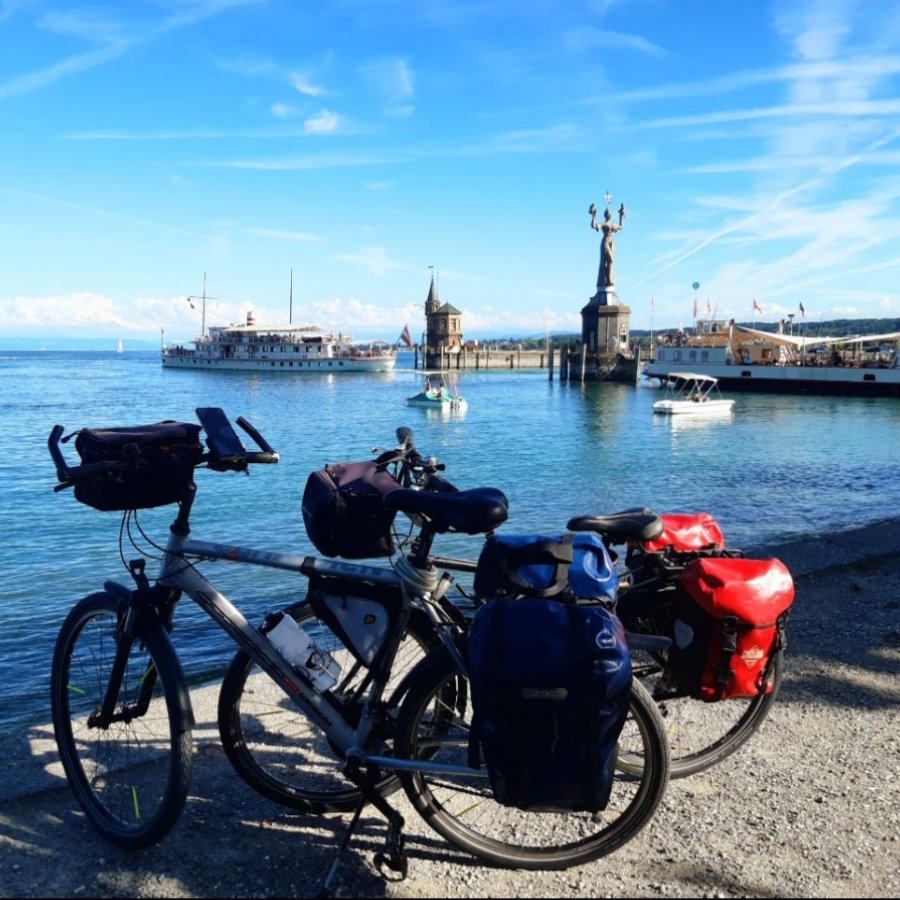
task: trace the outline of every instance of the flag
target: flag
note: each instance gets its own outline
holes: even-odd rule
[[[413,347],[413,342],[407,325],[405,325],[403,330],[397,342],[402,342],[406,344],[407,348],[412,349]]]
[[[754,311],[761,313],[762,313],[762,310],[760,306],[754,298],[753,301],[753,307]]]
[[[195,309],[194,305],[191,299],[192,298],[186,298],[189,305],[192,310]]]
[[[805,310],[802,303],[800,301],[799,308],[801,315],[805,317]]]

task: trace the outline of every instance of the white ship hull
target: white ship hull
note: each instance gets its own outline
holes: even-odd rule
[[[215,358],[193,355],[188,351],[183,354],[163,354],[162,367],[182,369],[221,371],[241,371],[262,372],[281,371],[334,373],[335,372],[379,372],[392,371],[396,365],[396,358],[360,359],[349,358],[301,359],[296,360],[273,358],[243,359]]]
[[[247,323],[242,325],[212,326],[209,333],[194,339],[192,348],[180,344],[162,349],[161,361],[164,368],[219,371],[331,373],[346,372],[384,372],[393,370],[396,365],[396,350],[384,341],[356,341],[343,334],[327,333],[317,326],[299,325],[264,326],[255,324],[252,314],[248,314]]]

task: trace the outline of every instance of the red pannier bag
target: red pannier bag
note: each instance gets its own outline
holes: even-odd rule
[[[719,549],[725,548],[724,536],[714,517],[710,513],[703,512],[696,514],[667,514],[660,516],[664,523],[664,530],[658,539],[643,543],[643,549],[647,552],[659,552],[669,547],[678,552],[696,551],[713,546]]]
[[[757,560],[740,558],[704,557],[690,562],[676,578],[686,594],[676,611],[673,632],[674,643],[669,652],[670,664],[694,695],[705,701],[715,701],[738,697],[752,697],[771,692],[772,686],[765,676],[772,655],[785,644],[784,629],[789,609],[794,601],[794,583],[789,571],[779,559]]]

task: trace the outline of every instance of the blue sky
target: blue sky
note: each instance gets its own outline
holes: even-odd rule
[[[616,287],[637,328],[690,324],[695,295],[702,314],[772,322],[804,306],[806,320],[900,316],[900,4],[894,0],[476,0],[96,0],[0,0],[0,338],[27,335],[189,339],[200,331],[200,309],[186,302],[208,285],[207,325],[240,321],[250,308],[265,323],[286,322],[293,281],[292,319],[348,330],[359,337],[421,332],[431,272],[437,275],[440,298],[462,309],[465,336],[580,330],[580,309],[595,290],[600,247],[587,207],[626,204],[625,226],[616,236]]]

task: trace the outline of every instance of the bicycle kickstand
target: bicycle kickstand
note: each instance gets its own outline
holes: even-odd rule
[[[356,808],[327,875],[317,896],[321,900],[332,897],[332,887],[339,865],[348,846],[352,835],[357,825],[363,809],[367,801],[364,795]]]
[[[343,774],[360,789],[363,795],[360,807],[357,811],[344,841],[349,842],[350,833],[357,823],[361,809],[366,801],[370,802],[387,818],[388,830],[385,845],[385,851],[376,853],[374,857],[374,862],[381,876],[387,878],[386,868],[397,874],[398,878],[391,880],[404,880],[408,875],[408,861],[405,854],[405,841],[403,833],[404,820],[401,814],[393,808],[375,787],[375,779],[368,774],[361,771],[358,760],[348,759]]]

